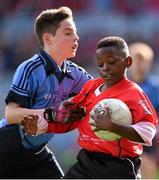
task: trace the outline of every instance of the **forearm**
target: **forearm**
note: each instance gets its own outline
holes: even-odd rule
[[[130,126],[125,126],[117,124],[113,124],[115,125],[111,127],[110,131],[115,133],[123,137],[127,138],[132,141],[137,142],[144,143],[144,141],[141,137],[130,124]]]
[[[51,133],[66,133],[71,131],[77,128],[79,123],[79,121],[74,121],[76,122],[66,123],[62,123],[52,122],[48,123],[48,131],[46,132]]]
[[[14,103],[10,103],[10,104],[6,106],[5,115],[6,119],[8,124],[14,124],[19,123],[22,119],[23,115],[30,114],[40,114],[38,115],[43,116],[44,109],[29,109],[21,107],[18,105]]]
[[[14,118],[15,116],[19,116],[16,118],[19,119],[20,124],[24,127],[25,131],[28,135],[37,135],[42,134],[47,132],[60,133],[64,133],[72,130],[75,129],[80,121],[84,117],[85,113],[85,109],[81,107],[82,108],[71,108],[72,105],[74,105],[74,102],[73,104],[69,102],[65,102],[65,106],[64,103],[60,106],[58,110],[56,111],[51,107],[44,110],[29,110],[20,108],[20,113],[16,114],[14,114]],[[19,107],[16,107],[17,111]],[[25,116],[23,116],[23,115],[25,111]]]

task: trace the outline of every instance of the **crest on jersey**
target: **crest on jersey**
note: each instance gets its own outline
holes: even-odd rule
[[[147,104],[146,100],[139,100],[138,102],[143,108],[145,112],[145,114],[152,114],[151,110],[148,103]]]

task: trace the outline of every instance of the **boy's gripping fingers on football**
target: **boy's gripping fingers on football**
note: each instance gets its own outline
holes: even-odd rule
[[[37,129],[38,115],[24,115],[20,123],[22,126],[24,130],[26,135],[36,135]]]
[[[109,130],[112,124],[110,112],[110,110],[107,105],[106,107],[105,105],[104,110],[106,112],[102,113],[98,111],[100,110],[96,108],[94,108],[94,112],[90,113],[90,115],[92,119],[90,122],[90,124],[94,126],[94,131],[103,130]]]

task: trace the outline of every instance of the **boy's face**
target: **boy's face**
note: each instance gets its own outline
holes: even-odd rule
[[[124,59],[119,51],[117,51],[117,49],[113,47],[106,47],[98,49],[97,48],[96,55],[97,65],[99,72],[100,76],[106,80],[106,84],[109,86],[111,86],[116,83],[125,75],[126,69],[128,67],[128,63],[127,59],[128,58]]]
[[[74,57],[76,53],[76,51],[78,47],[78,43],[79,37],[77,36],[77,32],[76,27],[74,21],[70,18],[68,18],[62,21],[61,21],[60,25],[56,32],[55,36],[52,36],[51,43],[51,51],[55,53],[56,55],[62,59],[66,59]]]

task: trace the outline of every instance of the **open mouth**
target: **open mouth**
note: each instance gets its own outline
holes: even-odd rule
[[[108,74],[103,77],[106,79],[111,79],[111,75]]]
[[[75,50],[77,49],[78,45],[76,44],[72,46],[72,49]]]

